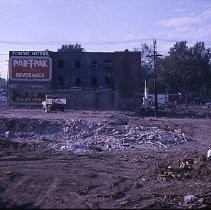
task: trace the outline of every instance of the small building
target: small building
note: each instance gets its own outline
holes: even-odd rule
[[[70,109],[86,109],[109,110],[137,110],[141,104],[141,100],[139,97],[139,92],[142,80],[141,76],[141,53],[125,51],[121,52],[63,52],[41,51],[9,51],[9,78],[8,83],[10,92],[9,97],[9,105],[19,107],[26,106],[30,107],[37,106],[41,106],[41,103],[44,99],[46,94],[59,95],[67,99],[67,107]]]

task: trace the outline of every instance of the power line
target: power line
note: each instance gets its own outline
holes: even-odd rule
[[[63,41],[57,42],[59,41],[49,42],[43,42],[25,41],[16,41],[0,40],[0,43],[3,44],[11,44],[11,45],[15,44],[22,45],[22,44],[29,45],[56,45],[60,44],[75,43],[79,43],[87,45],[93,45],[110,44],[118,44],[131,43],[135,43],[143,41],[149,41],[152,39],[131,39],[133,40],[129,40],[113,41],[81,41]]]
[[[25,45],[56,45],[60,44],[75,43],[79,43],[87,45],[94,45],[111,44],[119,44],[132,43],[136,43],[144,41],[152,41],[152,39],[150,38],[143,38],[141,39],[137,39],[114,41],[110,41],[106,40],[102,41],[59,41],[45,42],[27,41],[20,41],[12,40],[14,41],[6,40],[0,40],[0,44],[8,44],[13,45],[15,44],[20,45],[24,44]],[[181,40],[171,39],[156,39],[160,42],[169,42],[171,43],[178,42]],[[198,41],[187,41],[187,43],[193,43]],[[205,43],[210,45],[211,43],[211,42],[208,42],[204,41]]]
[[[20,41],[12,40],[14,41],[6,40],[0,40],[0,44],[16,45],[40,45],[44,46],[49,45],[58,45],[74,43],[79,43],[82,45],[111,45],[120,44],[135,43],[146,42],[150,41],[151,43],[152,39],[150,38],[143,38],[141,39],[122,40],[118,41],[96,41],[60,41],[44,42],[26,41]],[[156,39],[160,42],[170,43],[174,43],[179,42],[179,40],[171,39]],[[211,46],[211,42],[202,41],[204,42],[206,46]],[[0,53],[0,56],[10,55],[8,53]],[[189,44],[194,43],[194,41],[185,41]]]

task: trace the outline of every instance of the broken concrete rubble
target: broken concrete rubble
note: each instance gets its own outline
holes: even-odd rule
[[[207,152],[207,161],[210,161],[211,159],[211,150],[210,148]]]
[[[146,126],[138,126],[134,124],[129,125],[125,122],[110,122],[106,121],[102,122],[90,122],[81,119],[56,122],[51,122],[36,120],[28,120],[23,118],[21,122],[14,119],[3,123],[1,136],[5,138],[5,133],[10,135],[10,140],[22,142],[27,140],[28,142],[40,144],[44,141],[49,144],[45,144],[49,149],[53,149],[59,151],[71,151],[76,153],[85,152],[94,152],[106,151],[114,149],[118,149],[121,150],[127,148],[155,147],[160,147],[167,148],[174,145],[185,143],[187,139],[181,129],[166,130],[162,128]]]
[[[197,199],[195,195],[186,195],[184,198],[185,205],[186,204],[188,204],[193,203],[197,201]]]

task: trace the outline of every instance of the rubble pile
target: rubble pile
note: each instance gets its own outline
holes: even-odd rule
[[[21,142],[26,142],[36,143],[41,146],[45,146],[49,148],[52,148],[58,151],[72,151],[76,153],[86,151],[107,151],[113,149],[138,148],[143,147],[162,147],[166,148],[183,143],[187,141],[185,134],[179,129],[166,130],[156,127],[140,126],[133,124],[127,124],[127,122],[110,122],[106,121],[102,122],[89,122],[81,119],[56,122],[52,122],[37,120],[22,120],[20,121],[9,121],[5,122],[1,129],[1,137]],[[41,142],[45,142],[45,144],[41,144]]]
[[[166,165],[159,165],[159,167],[157,173],[157,180],[164,181],[172,181],[193,180],[197,180],[210,181],[210,176],[211,170],[210,165],[207,161],[205,157],[201,157],[189,158],[185,157],[187,158],[183,158],[173,161],[172,161]]]
[[[145,147],[167,147],[178,144],[183,143],[187,140],[184,134],[181,130],[168,131],[162,130],[156,127],[147,127],[132,125],[103,122],[103,123],[92,123],[80,120],[76,121],[69,121],[63,129],[64,133],[63,136],[63,140],[66,140],[53,146],[60,150],[71,150],[76,152],[87,151],[93,151],[91,150],[100,151],[105,151],[113,149],[119,149]]]

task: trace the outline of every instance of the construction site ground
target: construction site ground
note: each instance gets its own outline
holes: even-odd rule
[[[84,208],[173,208],[204,208],[211,207],[211,163],[207,159],[207,152],[211,147],[211,128],[210,109],[203,110],[204,114],[198,116],[198,111],[194,114],[181,113],[172,117],[171,113],[166,114],[159,118],[143,116],[132,112],[108,111],[83,111],[69,110],[62,112],[44,113],[43,109],[1,109],[0,117],[0,208],[19,208],[24,209],[39,208],[43,209]]]

